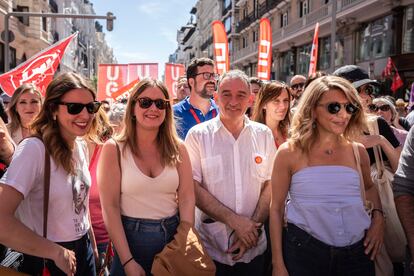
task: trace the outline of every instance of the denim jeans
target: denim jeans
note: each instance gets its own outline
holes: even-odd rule
[[[231,276],[236,275],[238,276],[263,275],[264,270],[265,258],[263,253],[262,255],[256,256],[251,262],[247,263],[239,262],[232,266],[220,263],[216,261],[214,261],[215,265],[216,265],[216,276]]]
[[[313,237],[305,231],[294,225],[288,222],[288,226],[283,231],[283,256],[286,267],[290,276],[371,276],[375,276],[375,269],[374,262],[370,260],[369,256],[364,253],[363,239],[356,243],[349,246],[341,247],[336,247],[328,245]]]
[[[412,258],[411,256],[409,247],[407,245],[406,250],[406,259],[404,265],[404,276],[414,276],[414,271],[411,270],[410,265]]]
[[[91,244],[87,233],[80,239],[75,241],[67,242],[60,242],[56,243],[67,249],[71,250],[75,252],[76,260],[76,274],[74,274],[78,276],[91,275],[96,275],[95,261]],[[43,259],[30,255],[24,254],[24,263],[21,271],[27,273],[31,275],[42,275],[43,263]],[[51,275],[63,276],[67,275],[57,267],[53,261],[47,259],[46,265]]]
[[[171,217],[159,220],[154,220],[134,218],[123,216],[121,218],[129,247],[132,255],[137,263],[140,264],[145,271],[147,275],[151,275],[151,268],[155,255],[161,252],[165,246],[174,238],[179,221],[179,215],[175,215]],[[111,275],[118,276],[118,275],[123,276],[125,273],[118,255],[115,250],[115,254],[111,268]]]

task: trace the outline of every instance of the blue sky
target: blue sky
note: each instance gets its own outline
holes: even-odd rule
[[[176,37],[177,29],[186,24],[190,18],[190,11],[197,1],[195,0],[118,0],[95,0],[93,3],[96,14],[103,15],[110,11],[118,18],[114,22],[114,29],[111,33],[105,30],[107,43],[114,49],[115,55],[119,63],[159,62],[159,75],[161,76],[164,71],[164,63],[168,61],[168,56],[174,52],[177,47]],[[106,26],[106,22],[101,21],[102,25]]]

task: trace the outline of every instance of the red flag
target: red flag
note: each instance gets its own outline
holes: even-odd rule
[[[112,93],[116,92],[119,88],[124,86],[124,85],[128,84],[128,64],[99,64],[98,69],[98,92],[97,96],[98,100],[103,100],[107,98],[111,98]]]
[[[224,26],[222,22],[218,20],[212,22],[213,35],[214,55],[215,56],[216,68],[217,73],[221,75],[229,70],[229,55],[227,35]]]
[[[257,75],[259,79],[264,80],[270,80],[271,67],[272,63],[272,33],[271,26],[270,22],[268,18],[262,18],[260,21],[260,34],[259,45],[258,60]]]
[[[395,68],[395,72],[393,78],[392,84],[391,86],[391,90],[394,92],[392,93],[396,93],[396,92],[400,87],[404,85],[404,83],[400,77],[400,76],[396,68],[394,67]]]
[[[147,77],[153,79],[158,79],[158,63],[135,63],[131,64],[128,64],[128,78],[127,83],[137,79],[142,79]]]
[[[123,98],[128,98],[131,93],[140,80],[138,79],[137,79],[120,88],[115,92],[111,94],[111,96],[115,101],[119,100]]]
[[[5,73],[0,76],[0,85],[3,91],[10,96],[11,96],[19,86],[25,83],[33,83],[44,96],[47,86],[51,81],[68,45],[77,34],[76,32],[70,36],[56,43],[32,57],[28,60],[10,71]]]
[[[387,61],[387,64],[382,73],[382,77],[384,78],[386,77],[390,77],[392,74],[392,70],[394,67],[394,65],[390,56]]]
[[[165,83],[167,87],[170,94],[170,98],[172,99],[177,98],[177,82],[179,78],[179,77],[184,75],[185,68],[183,64],[178,64],[166,63],[165,66]]]
[[[314,34],[313,42],[311,52],[310,59],[309,70],[308,75],[310,76],[315,73],[316,73],[317,64],[318,50],[318,41],[319,27],[319,23],[316,23]]]

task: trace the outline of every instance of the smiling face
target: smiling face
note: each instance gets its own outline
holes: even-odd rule
[[[266,110],[266,122],[273,121],[282,121],[286,116],[289,106],[290,99],[288,93],[286,89],[283,89],[279,96],[271,100],[264,105],[264,109]]]
[[[61,134],[66,141],[70,143],[74,141],[76,137],[83,136],[88,132],[91,125],[93,119],[95,115],[93,114],[89,114],[86,108],[83,108],[81,112],[78,114],[73,115],[68,113],[67,106],[63,105],[58,105],[57,109],[54,113],[54,117],[55,116],[60,129]],[[93,102],[94,100],[92,93],[86,89],[74,89],[67,92],[61,97],[60,102],[71,103],[76,103],[87,104]]]
[[[133,115],[136,117],[137,127],[147,129],[158,129],[164,121],[166,116],[166,110],[158,109],[153,102],[149,108],[142,108],[137,100],[134,107],[133,111]],[[167,100],[160,88],[156,87],[147,87],[138,97],[138,99],[143,98],[148,98],[152,100],[162,99],[163,100]]]
[[[222,119],[227,120],[234,120],[243,119],[245,113],[247,109],[249,104],[250,92],[249,86],[242,80],[238,78],[233,78],[227,77],[220,82],[218,97],[219,97],[219,101],[220,115]]]
[[[39,94],[33,91],[28,91],[23,93],[18,100],[16,106],[16,110],[19,116],[21,124],[25,127],[33,120],[35,116],[37,116],[40,111],[41,107],[41,100]]]
[[[319,133],[324,132],[340,135],[344,133],[352,116],[345,111],[344,105],[350,102],[342,91],[338,89],[330,89],[329,91],[325,92],[319,100],[318,104],[315,108],[315,120],[317,124],[317,129]],[[341,104],[341,108],[338,113],[332,114],[328,111],[327,106],[330,103],[337,103]]]
[[[195,93],[196,94],[203,98],[208,99],[212,97],[214,92],[215,92],[216,86],[216,80],[214,77],[214,67],[210,65],[202,65],[204,66],[199,66],[197,69],[197,75],[192,78],[190,78],[189,82]],[[211,77],[209,79],[205,79],[203,73],[210,73]]]

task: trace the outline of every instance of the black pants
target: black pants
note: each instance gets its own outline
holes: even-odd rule
[[[364,253],[365,248],[363,244],[363,240],[349,246],[343,247],[336,247],[328,245],[313,237],[305,231],[294,225],[289,223],[283,232],[283,256],[286,267],[290,276],[375,276],[375,269],[374,262],[370,260],[369,256]]]
[[[256,257],[248,263],[239,262],[232,266],[224,264],[214,261],[214,262],[216,266],[216,276],[236,276],[234,275],[241,276],[262,275],[264,270],[264,256],[263,254]]]

